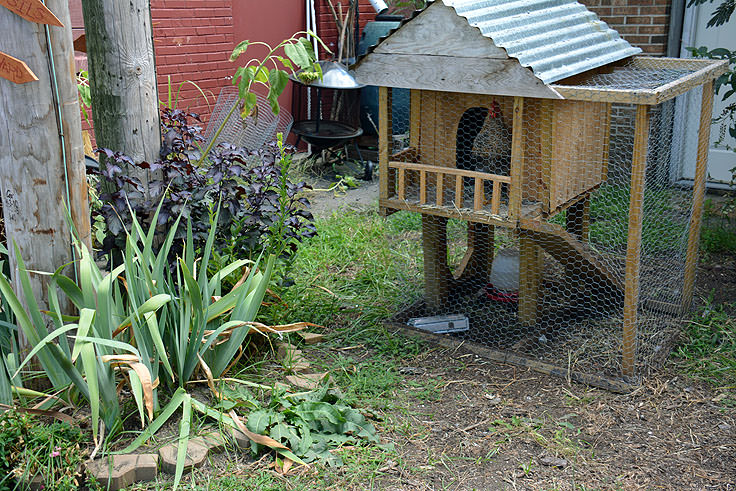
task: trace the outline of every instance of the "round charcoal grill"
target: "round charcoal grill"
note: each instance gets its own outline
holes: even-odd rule
[[[315,119],[317,120],[309,120],[299,121],[294,124],[291,131],[306,142],[312,145],[316,151],[320,151],[337,146],[342,146],[360,136],[363,132],[362,128],[355,128],[345,123],[337,121]]]
[[[344,65],[333,61],[321,61],[320,65],[323,73],[323,78],[306,85],[296,76],[289,77],[305,90],[316,89],[316,99],[313,103],[314,110],[313,114],[309,114],[294,123],[291,130],[298,138],[297,142],[303,140],[312,146],[312,156],[342,147],[346,150],[349,143],[353,144],[360,162],[365,168],[365,177],[370,179],[372,167],[369,162],[364,162],[361,155],[355,139],[363,134],[363,129],[350,123],[359,120],[359,92],[355,90],[364,86],[356,82],[352,73],[348,71]],[[346,152],[340,158],[345,158]]]

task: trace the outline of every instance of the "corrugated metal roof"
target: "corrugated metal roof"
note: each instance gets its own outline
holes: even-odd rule
[[[452,7],[473,26],[478,28],[484,36],[491,38],[496,45],[505,49],[510,57],[517,58],[523,66],[531,68],[536,76],[546,84],[641,53],[641,49],[633,47],[616,32],[583,5],[573,0],[442,0],[444,4]]]
[[[538,78],[547,84],[641,53],[642,49],[632,46],[597,16],[575,0],[437,0],[452,8],[498,46],[504,48],[509,56],[518,59],[521,65],[530,68]],[[422,11],[415,11],[411,18],[405,20],[394,32],[415,18]],[[369,48],[366,54],[370,54],[375,46]],[[391,34],[379,40],[379,44]],[[435,2],[430,0],[429,5]]]

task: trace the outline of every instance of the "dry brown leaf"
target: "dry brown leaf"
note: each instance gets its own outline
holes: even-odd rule
[[[128,364],[134,362],[138,362],[139,360],[138,356],[131,354],[119,354],[117,355],[104,355],[100,357],[103,363],[110,363],[114,365],[124,364]]]
[[[277,441],[267,436],[254,433],[247,429],[233,409],[228,413],[240,431],[253,441],[259,444],[267,446],[271,448],[288,450],[290,449]]]
[[[221,399],[224,397],[220,394],[215,387],[214,380],[211,370],[207,364],[199,354],[197,354],[201,366],[206,376],[207,383],[213,394],[216,398]]]
[[[149,420],[153,421],[153,411],[154,407],[153,400],[153,385],[150,372],[146,366],[139,362],[129,364],[130,368],[135,371],[139,378],[140,379],[143,391],[144,402],[146,407],[149,418]]]
[[[250,273],[250,267],[244,265],[243,270],[243,274],[240,279],[236,282],[231,291],[234,290],[240,286],[245,282],[247,278]]]
[[[78,426],[76,420],[70,416],[66,414],[56,411],[47,410],[32,408],[26,408],[8,405],[4,404],[0,404],[0,408],[11,409],[18,412],[51,417],[63,422],[65,422],[71,425]]]
[[[294,463],[291,459],[287,458],[284,458],[283,463],[283,465],[280,470],[283,475],[287,475]]]

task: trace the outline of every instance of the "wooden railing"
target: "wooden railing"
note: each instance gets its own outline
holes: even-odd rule
[[[455,199],[454,204],[456,208],[464,208],[464,178],[470,178],[474,179],[473,207],[474,211],[481,211],[489,201],[492,214],[498,215],[500,211],[502,188],[503,183],[510,187],[511,181],[510,176],[503,176],[475,171],[446,167],[433,166],[408,162],[389,161],[389,168],[397,170],[397,196],[399,201],[405,201],[407,188],[407,171],[419,172],[419,205],[427,204],[428,177],[433,175],[436,180],[435,206],[444,206],[445,176],[448,176],[448,185],[452,185],[451,176],[454,176]],[[493,183],[492,192],[490,201],[485,199],[485,180]]]

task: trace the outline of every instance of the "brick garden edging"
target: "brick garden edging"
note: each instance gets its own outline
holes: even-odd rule
[[[131,485],[135,482],[148,482],[156,480],[159,468],[164,472],[171,474],[175,473],[178,444],[172,443],[159,449],[157,454],[134,454],[116,455],[86,463],[86,468],[89,475],[94,476],[103,488],[112,491],[117,491]],[[289,383],[299,389],[308,390],[315,389],[328,373],[304,373],[310,370],[310,364],[296,347],[288,343],[279,343],[278,347],[277,358],[286,368],[295,374],[285,377]],[[206,461],[210,453],[220,453],[225,450],[226,438],[218,431],[212,431],[193,438],[188,441],[184,470],[185,473],[202,466]],[[250,438],[234,428],[229,436],[231,441],[236,448],[242,451],[251,450]],[[305,344],[315,344],[322,341],[322,335],[302,336]]]

